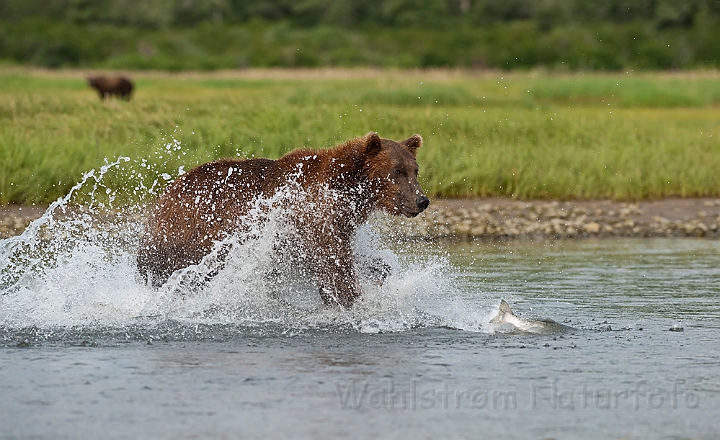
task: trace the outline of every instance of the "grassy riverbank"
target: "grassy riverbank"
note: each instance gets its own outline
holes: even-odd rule
[[[194,74],[133,73],[137,90],[132,100],[101,102],[84,82],[85,71],[44,71],[7,68],[0,71],[0,203],[43,203],[66,194],[85,172],[123,155],[132,159],[118,172],[107,174],[105,183],[123,198],[143,198],[132,191],[141,180],[148,187],[162,172],[174,176],[180,169],[219,157],[256,155],[275,158],[299,146],[327,147],[374,130],[384,137],[400,139],[419,132],[426,141],[419,154],[423,184],[433,196],[509,196],[523,198],[609,198],[626,200],[665,197],[720,196],[720,75],[716,72],[649,74],[632,73],[614,74],[580,73],[568,74],[438,71],[386,71],[364,70],[247,71]]]

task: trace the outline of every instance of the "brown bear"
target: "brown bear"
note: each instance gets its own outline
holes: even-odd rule
[[[295,231],[294,243],[302,248],[304,261],[314,274],[324,303],[349,307],[362,294],[353,261],[352,242],[357,228],[365,222],[373,211],[380,209],[394,215],[416,216],[428,207],[430,202],[417,181],[418,169],[416,153],[423,140],[418,134],[399,142],[380,138],[375,132],[369,134],[332,148],[320,150],[302,149],[292,151],[277,160],[258,158],[245,160],[227,159],[210,162],[194,168],[171,183],[155,204],[139,246],[137,261],[139,272],[156,287],[165,283],[171,274],[177,270],[198,263],[212,251],[214,244],[233,234],[247,229],[250,213],[266,215],[270,209],[257,211],[258,200],[268,200],[285,191],[291,196],[282,198],[285,208],[292,208],[289,217]]]
[[[112,95],[116,95],[126,100],[129,100],[133,89],[133,84],[129,79],[122,77],[93,77],[87,79],[89,85],[98,91],[101,100],[107,99]]]

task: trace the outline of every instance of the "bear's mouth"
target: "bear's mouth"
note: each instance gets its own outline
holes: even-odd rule
[[[412,218],[417,216],[423,211],[419,210],[408,210],[407,208],[403,207],[400,210],[401,214],[408,218]]]

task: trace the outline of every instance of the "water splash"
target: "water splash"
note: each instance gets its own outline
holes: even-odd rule
[[[258,224],[248,235],[229,237],[199,264],[177,272],[158,290],[149,287],[139,275],[136,266],[137,248],[145,217],[144,204],[115,206],[117,193],[104,184],[106,177],[114,172],[138,178],[133,190],[149,201],[155,197],[161,181],[171,180],[159,172],[150,186],[142,184],[151,168],[144,161],[134,162],[124,157],[85,174],[66,196],[51,204],[42,217],[32,223],[21,236],[0,241],[0,329],[101,328],[121,328],[142,323],[148,327],[174,322],[182,326],[223,325],[258,328],[309,329],[350,329],[367,333],[404,331],[412,328],[441,326],[474,331],[486,331],[488,307],[464,302],[452,276],[453,270],[445,257],[427,257],[422,259],[396,252],[366,224],[358,232],[354,250],[359,254],[382,260],[393,270],[381,286],[370,279],[361,279],[364,294],[350,310],[323,306],[310,271],[293,261],[277,259],[278,238],[285,226],[280,215]],[[146,174],[128,172],[128,167],[140,163]],[[224,259],[217,258],[219,248],[231,249]],[[206,275],[210,273],[218,273],[207,282]]]

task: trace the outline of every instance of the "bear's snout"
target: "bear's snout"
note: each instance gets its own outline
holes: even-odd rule
[[[428,197],[424,195],[420,195],[416,200],[416,203],[420,211],[421,212],[425,210],[429,205],[430,201]]]

